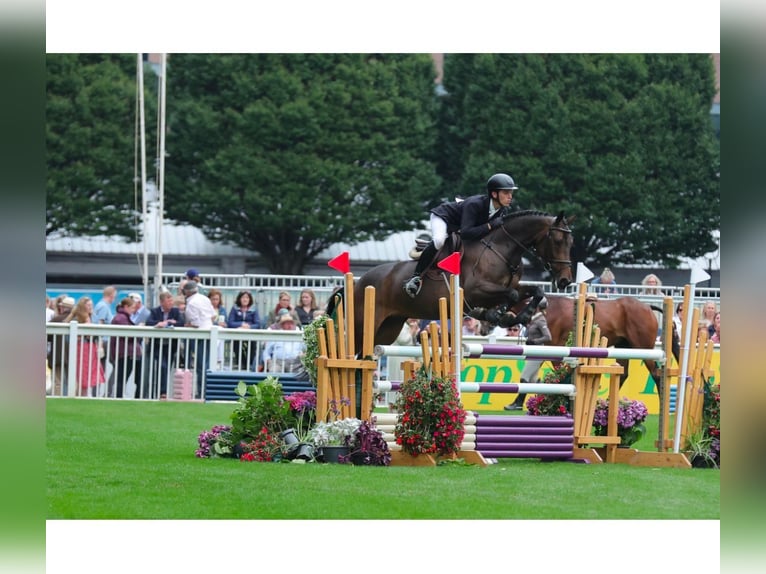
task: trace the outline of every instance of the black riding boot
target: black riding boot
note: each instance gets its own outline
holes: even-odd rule
[[[419,258],[413,275],[404,285],[404,290],[412,299],[418,295],[422,285],[421,277],[422,273],[426,271],[430,265],[434,256],[436,255],[437,251],[432,241],[424,249]]]
[[[503,410],[523,410],[526,397],[526,393],[519,393],[513,403],[505,406]],[[521,383],[525,384],[529,382],[523,379],[522,378]]]

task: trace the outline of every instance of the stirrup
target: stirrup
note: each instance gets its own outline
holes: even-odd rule
[[[420,276],[412,276],[404,285],[404,289],[406,293],[409,297],[414,298],[418,295],[420,291],[422,286],[422,282]]]

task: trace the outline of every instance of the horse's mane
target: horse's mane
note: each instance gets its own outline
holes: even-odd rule
[[[552,215],[548,213],[542,211],[534,210],[521,210],[523,211],[512,212],[504,217],[506,219],[514,219],[520,217],[531,216],[535,216],[552,217]]]

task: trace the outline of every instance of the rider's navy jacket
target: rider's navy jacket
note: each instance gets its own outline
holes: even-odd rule
[[[460,202],[448,202],[431,209],[430,212],[443,219],[447,224],[448,235],[459,231],[462,239],[473,240],[481,238],[491,231],[486,224],[490,221],[489,212],[490,197],[486,195],[473,195]],[[494,213],[492,220],[503,214],[505,210],[501,208]]]

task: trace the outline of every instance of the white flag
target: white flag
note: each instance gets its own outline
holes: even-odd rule
[[[692,267],[690,279],[690,283],[693,285],[711,278],[711,276],[699,266],[694,266],[696,267]]]
[[[576,279],[576,283],[581,283],[587,281],[591,279],[595,276],[582,262],[578,262],[577,266]]]

